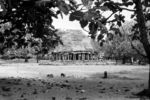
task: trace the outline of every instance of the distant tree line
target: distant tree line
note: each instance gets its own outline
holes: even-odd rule
[[[120,29],[117,32],[119,33],[116,33],[116,31],[111,31],[111,34],[108,35],[107,39],[104,43],[102,49],[103,47],[104,54],[104,58],[107,59],[113,59],[117,62],[116,63],[120,61],[123,63],[121,64],[129,63],[134,64],[132,63],[144,64],[148,63],[148,60],[145,55],[146,55],[142,44],[140,44],[142,43],[136,40],[133,41],[132,39],[134,35],[133,34],[132,29],[131,31],[132,26],[136,23],[134,21],[130,21],[125,23],[120,27],[115,26],[116,29]],[[112,34],[114,35],[111,35]]]

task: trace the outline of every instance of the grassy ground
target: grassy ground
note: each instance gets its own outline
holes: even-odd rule
[[[141,100],[134,94],[136,94],[149,86],[147,86],[148,80],[148,66],[128,65],[64,65],[56,65],[58,66],[50,65],[39,65],[35,63],[15,63],[1,62],[0,67],[0,100]],[[108,72],[108,78],[106,79],[103,78],[103,74],[104,70]],[[61,73],[65,73],[65,77],[61,77]],[[50,75],[47,77],[48,73]]]

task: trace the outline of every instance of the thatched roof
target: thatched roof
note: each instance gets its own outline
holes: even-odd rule
[[[63,43],[63,45],[58,45],[54,50],[54,52],[65,52],[80,51],[91,51],[89,52],[93,51],[91,52],[99,51],[100,48],[97,42],[94,41],[90,38],[82,33],[82,31],[78,30],[69,30],[65,31],[59,31],[58,34],[58,36],[59,34]]]

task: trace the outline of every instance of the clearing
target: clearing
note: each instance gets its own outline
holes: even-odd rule
[[[56,65],[40,65],[36,63],[9,63],[1,62],[0,67],[0,100],[140,100],[139,98],[134,95],[139,92],[145,88],[147,88],[149,66],[147,65],[143,66],[135,65]],[[104,80],[103,75],[104,71],[108,71],[108,78]],[[61,77],[60,74],[64,72],[65,76],[66,77]],[[53,74],[53,77],[47,77],[48,74]]]

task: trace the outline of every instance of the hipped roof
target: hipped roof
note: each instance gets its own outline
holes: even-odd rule
[[[68,30],[66,31],[60,31],[57,33],[60,37],[63,43],[63,45],[61,45],[61,44],[56,47],[53,52],[69,52],[84,51],[97,52],[101,49],[100,48],[97,42],[96,42],[87,36],[83,34],[83,32],[79,30]]]

